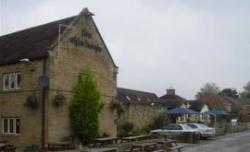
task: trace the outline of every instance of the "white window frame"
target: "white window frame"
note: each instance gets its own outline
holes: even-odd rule
[[[2,118],[1,124],[2,124],[1,126],[2,130],[2,134],[5,135],[19,135],[21,131],[21,125],[20,125],[21,123],[20,118]],[[10,120],[13,120],[13,132],[10,132]],[[7,120],[7,132],[5,132],[4,128],[5,124],[4,121]],[[17,125],[16,123],[18,119],[19,121],[19,133],[17,133]]]
[[[20,89],[20,83],[18,86],[18,78],[19,74],[21,77],[21,73],[20,72],[17,72],[13,73],[9,73],[3,74],[3,90],[6,91],[16,90]],[[14,79],[14,86],[12,89],[11,85],[11,81],[13,77]],[[5,82],[7,78],[8,80],[8,86],[5,85]],[[22,80],[22,77],[21,78]]]

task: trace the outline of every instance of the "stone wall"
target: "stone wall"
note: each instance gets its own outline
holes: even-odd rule
[[[117,68],[114,64],[110,55],[98,32],[92,19],[81,15],[75,21],[72,28],[65,33],[61,33],[60,45],[59,49],[55,42],[55,49],[49,50],[49,57],[46,62],[46,73],[50,79],[50,84],[49,88],[46,92],[45,103],[45,142],[60,141],[67,138],[72,135],[71,133],[69,119],[69,107],[73,92],[78,80],[78,78],[80,71],[88,67],[93,73],[97,81],[97,84],[101,92],[101,101],[104,105],[100,118],[100,129],[101,133],[105,133],[116,137],[116,123],[115,125],[116,114],[110,110],[110,104],[116,95],[116,80]],[[8,140],[18,148],[33,144],[41,146],[42,113],[41,115],[42,88],[38,87],[38,79],[43,73],[43,60],[33,61],[29,63],[21,63],[10,65],[0,67],[0,118],[9,117],[21,118],[21,133],[18,135],[3,135],[1,131],[0,140]],[[19,90],[11,91],[3,91],[2,81],[3,83],[2,74],[11,72],[21,72],[22,77],[21,85]],[[36,110],[32,110],[24,106],[29,95],[35,95],[41,106]],[[66,99],[64,104],[59,107],[53,107],[53,101],[55,97],[59,93],[64,95]],[[74,42],[70,41],[75,36],[88,41],[88,47],[76,45]],[[102,48],[97,50],[95,46]]]
[[[41,145],[41,103],[42,99],[41,94],[41,89],[38,85],[38,79],[41,74],[42,76],[43,68],[43,61],[33,61],[30,63],[24,63],[14,64],[6,66],[0,66],[0,73],[1,74],[0,81],[0,116],[1,120],[6,117],[16,118],[20,118],[20,122],[21,126],[19,135],[2,135],[2,124],[0,124],[1,130],[0,140],[9,140],[13,144],[19,148],[24,146],[33,144],[37,145]],[[20,89],[11,91],[3,91],[3,73],[11,73],[13,72],[20,72],[22,77],[20,85]],[[24,106],[27,100],[27,96],[34,95],[37,99],[40,105],[37,110],[28,108],[27,106]]]
[[[60,43],[59,50],[56,46],[55,50],[52,50],[50,55],[49,66],[50,73],[49,74],[51,80],[49,96],[48,107],[47,111],[48,113],[48,137],[47,141],[59,141],[66,137],[71,136],[69,118],[69,107],[70,103],[73,93],[74,88],[78,82],[78,78],[80,71],[88,67],[93,73],[97,81],[97,84],[101,92],[101,102],[105,105],[101,113],[100,122],[100,127],[101,133],[106,133],[112,136],[116,135],[115,117],[109,107],[112,100],[116,95],[116,78],[113,74],[115,73],[116,69],[110,57],[95,28],[95,26],[91,19],[88,19],[81,15],[75,22],[69,30],[69,31],[63,34]],[[73,37],[77,37],[81,40],[87,40],[88,43],[97,45],[103,49],[98,51],[79,45],[74,44],[69,40]],[[61,93],[65,95],[66,99],[66,103],[62,106],[57,109],[51,105],[54,98],[57,93]],[[82,30],[87,31],[91,34],[91,37],[86,37],[82,34]]]
[[[245,105],[243,106],[242,107],[242,118],[243,120],[242,121],[246,122],[250,122],[250,106],[249,105]]]
[[[164,111],[164,108],[163,108],[159,106],[143,105],[130,104],[128,105],[124,105],[124,113],[121,114],[118,119],[118,126],[120,126],[127,122],[133,123],[135,127],[135,128],[139,128],[142,129],[149,126],[158,115]]]

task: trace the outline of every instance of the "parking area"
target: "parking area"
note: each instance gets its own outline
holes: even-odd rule
[[[245,131],[243,132],[235,133],[222,136],[218,137],[214,140],[203,140],[198,144],[186,145],[183,151],[186,152],[245,152],[249,151],[250,147],[249,140],[250,142],[250,131]]]

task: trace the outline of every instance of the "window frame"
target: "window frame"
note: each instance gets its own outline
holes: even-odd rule
[[[22,80],[22,74],[19,72],[12,72],[10,73],[3,73],[2,78],[3,79],[2,84],[3,91],[9,91],[18,90],[20,89],[20,85]],[[8,81],[8,86],[6,86],[6,78]],[[12,85],[14,82],[14,87],[12,87]],[[18,78],[20,77],[20,79],[18,82]]]
[[[20,118],[10,118],[4,117],[6,118],[1,118],[1,131],[3,135],[20,135],[21,131],[21,122]],[[11,125],[13,126],[10,126],[11,122],[11,120],[13,124]],[[11,132],[11,127],[14,130],[12,131]],[[5,121],[7,121],[7,126],[5,122]],[[17,122],[19,123],[17,128]],[[18,131],[17,133],[17,129],[19,127]],[[7,133],[6,131],[7,129]]]

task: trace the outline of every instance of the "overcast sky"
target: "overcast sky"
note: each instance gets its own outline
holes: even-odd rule
[[[70,16],[76,15],[85,7],[87,7],[96,14],[94,18],[98,27],[116,63],[119,67],[118,86],[129,88],[155,92],[160,96],[164,94],[166,89],[171,86],[175,88],[178,94],[188,99],[192,99],[203,84],[207,82],[215,82],[221,89],[227,87],[233,87],[240,91],[242,90],[242,86],[250,80],[250,0],[0,0],[0,35],[2,35],[23,29],[52,21]]]

